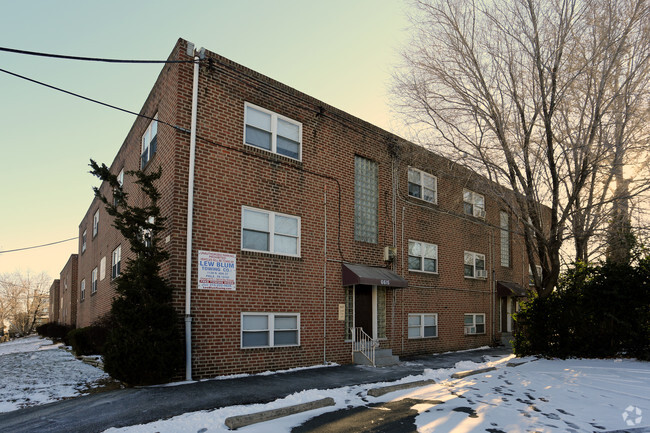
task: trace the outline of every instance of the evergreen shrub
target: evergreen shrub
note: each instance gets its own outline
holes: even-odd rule
[[[574,265],[560,279],[557,290],[546,298],[534,297],[524,303],[520,312],[515,315],[516,326],[515,331],[514,350],[517,355],[538,355],[563,358],[571,357],[602,358],[624,356],[650,360],[650,255],[626,264],[606,263],[594,266],[579,263]]]

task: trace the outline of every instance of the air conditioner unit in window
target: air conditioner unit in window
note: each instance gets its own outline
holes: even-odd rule
[[[487,278],[487,270],[477,270],[476,273],[476,278]]]
[[[397,251],[396,247],[386,246],[384,249],[384,261],[392,261],[396,258]]]
[[[484,210],[480,208],[474,207],[473,211],[473,215],[476,217],[484,219],[486,215],[485,210]]]

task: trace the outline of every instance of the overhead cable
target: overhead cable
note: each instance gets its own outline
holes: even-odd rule
[[[150,60],[128,59],[113,59],[89,57],[75,56],[56,54],[31,51],[16,49],[5,47],[0,47],[0,51],[26,55],[45,57],[69,60],[86,61],[112,63],[148,64],[182,63],[194,63],[195,59],[189,60]]]
[[[37,84],[55,90],[95,103],[120,111],[133,115],[151,120],[156,120],[161,123],[183,132],[189,132],[185,129],[168,123],[152,117],[143,115],[133,111],[116,106],[94,99],[54,86],[28,77],[0,68],[0,72]]]
[[[15,252],[33,249],[40,248],[53,245],[62,243],[67,242],[78,239],[78,237],[74,237],[72,238],[66,239],[49,243],[45,244],[27,247],[9,250],[4,251],[0,251],[0,254]]]

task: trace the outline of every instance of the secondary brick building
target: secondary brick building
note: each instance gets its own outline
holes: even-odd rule
[[[493,343],[508,329],[508,305],[528,287],[528,264],[518,231],[518,223],[495,196],[495,187],[485,179],[425,149],[207,50],[199,66],[191,260],[192,371],[195,378],[312,365],[325,362],[350,363],[352,328],[359,328],[397,356],[472,348]],[[181,316],[185,310],[186,247],[193,80],[193,63],[166,64],[135,122],[110,167],[116,174],[138,169],[151,170],[163,167],[159,185],[162,213],[167,219],[162,243],[171,256],[162,271],[175,287],[174,302]],[[108,311],[114,294],[112,282],[130,255],[128,245],[114,228],[102,204],[94,199],[80,225],[77,326],[86,326]],[[187,41],[179,40],[168,59],[191,61],[195,53]],[[129,176],[121,176],[132,201],[145,204]],[[110,197],[107,185],[101,190]]]

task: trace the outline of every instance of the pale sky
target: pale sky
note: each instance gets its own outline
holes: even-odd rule
[[[134,59],[166,59],[179,36],[217,53],[387,130],[392,128],[388,99],[391,71],[398,61],[398,50],[407,38],[406,5],[400,0],[276,0],[134,1],[0,0],[0,46],[33,51],[91,57]],[[0,73],[0,251],[39,245],[78,236],[78,226],[92,200],[95,180],[88,172],[89,158],[110,165],[134,120],[132,116]],[[161,69],[161,65],[118,65],[50,59],[0,52],[0,68],[133,111],[139,111]],[[78,252],[78,241],[70,241],[59,245],[0,255],[0,272],[47,272],[53,279],[57,277],[71,254]]]

